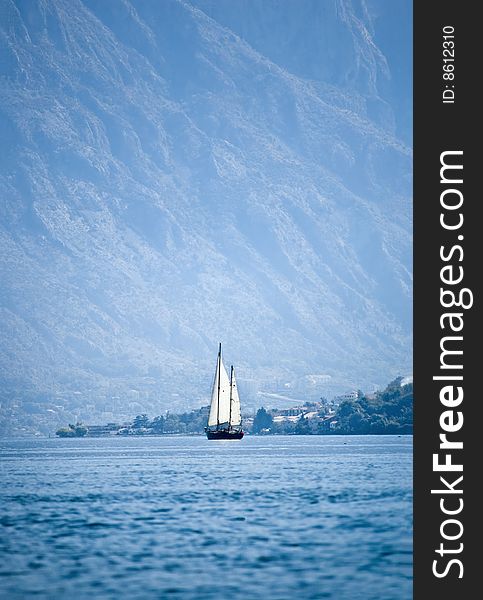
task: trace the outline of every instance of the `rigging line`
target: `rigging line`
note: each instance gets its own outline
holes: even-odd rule
[[[232,406],[233,398],[232,394],[233,376],[233,365],[231,365],[230,382],[230,398],[229,417],[229,429],[231,429],[232,423],[231,425],[232,411]]]
[[[219,427],[219,420],[220,398],[220,387],[221,365],[221,343],[219,344],[218,363],[218,383],[217,404],[217,430]]]

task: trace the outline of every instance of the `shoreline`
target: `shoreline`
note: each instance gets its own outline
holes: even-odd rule
[[[6,441],[45,440],[76,440],[116,439],[163,438],[204,438],[206,434],[171,433],[173,434],[131,435],[113,435],[91,436],[63,437],[54,435],[50,436],[40,435],[12,437],[8,436],[0,438],[0,443]],[[291,438],[300,437],[308,438],[349,437],[413,437],[414,433],[380,433],[376,434],[370,433],[339,433],[317,434],[253,434],[247,433],[244,439],[249,438],[257,438],[287,437]]]

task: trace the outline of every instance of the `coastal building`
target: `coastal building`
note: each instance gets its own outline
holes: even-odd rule
[[[104,425],[86,425],[87,431],[87,436],[94,437],[110,435],[116,435],[120,429],[121,429],[122,425],[115,423],[110,422]]]
[[[351,391],[347,392],[338,396],[334,398],[334,404],[339,404],[345,401],[356,401],[358,398],[358,393],[355,389]]]
[[[298,421],[302,416],[302,413],[294,415],[277,415],[273,417],[273,423],[294,422],[294,423]]]

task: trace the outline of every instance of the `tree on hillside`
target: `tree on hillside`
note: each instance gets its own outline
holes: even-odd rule
[[[174,414],[172,413],[168,413],[165,418],[164,427],[164,433],[186,433],[186,425],[181,419],[181,415]]]
[[[311,433],[312,433],[310,427],[309,420],[303,416],[301,416],[297,422],[295,428],[295,433],[298,435],[307,435]]]
[[[133,429],[136,429],[147,428],[151,425],[149,419],[146,414],[141,414],[143,415],[137,415],[134,420],[132,425]]]
[[[271,415],[262,407],[257,411],[254,421],[252,429],[254,433],[259,433],[263,429],[270,429],[273,423],[273,419]]]
[[[153,433],[158,434],[162,434],[164,431],[164,420],[163,416],[156,416],[153,420],[151,424],[152,429]]]
[[[60,437],[84,437],[88,432],[87,428],[80,422],[76,424],[70,424],[66,427],[61,428],[56,431],[56,435]]]

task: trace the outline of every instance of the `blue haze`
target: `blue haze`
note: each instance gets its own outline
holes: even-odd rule
[[[411,65],[411,3],[353,0],[180,1],[2,0],[0,18],[0,279],[0,433],[51,429],[72,419],[104,421],[196,407],[207,402],[217,342],[224,341],[228,361],[236,363],[245,408],[274,401],[272,394],[305,401],[356,387],[369,391],[411,371],[412,236]]]

